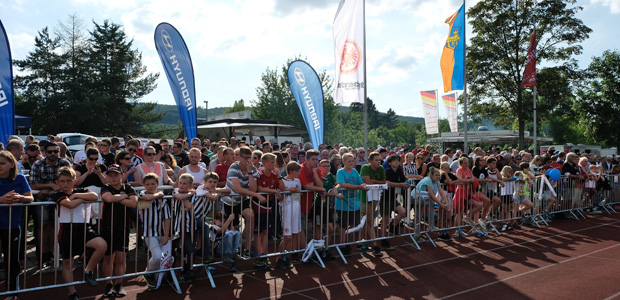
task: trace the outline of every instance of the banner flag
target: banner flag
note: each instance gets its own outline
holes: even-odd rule
[[[6,146],[9,136],[14,133],[14,126],[15,118],[13,81],[12,60],[8,38],[2,22],[0,20],[0,141]]]
[[[289,65],[287,73],[290,89],[296,100],[299,108],[302,115],[312,144],[314,149],[319,149],[319,145],[323,143],[324,135],[324,113],[323,109],[324,103],[324,96],[321,82],[315,70],[306,62],[302,60],[296,60]]]
[[[531,86],[536,86],[536,66],[537,56],[536,58],[537,50],[536,52],[537,45],[536,34],[536,30],[534,30],[531,37],[530,44],[527,54],[526,66],[524,72],[524,74],[521,85],[524,87]]]
[[[465,4],[463,4],[460,9],[447,19],[445,23],[450,25],[449,34],[444,47],[440,62],[444,85],[444,92],[448,92],[454,90],[463,90],[464,84],[465,56]]]
[[[439,133],[438,126],[437,100],[436,93],[433,89],[433,91],[422,91],[421,93],[423,104],[425,124],[427,134],[435,134]]]
[[[192,61],[187,47],[180,33],[171,25],[165,22],[159,24],[156,28],[154,36],[155,44],[176,102],[181,121],[183,125],[188,140],[197,137],[197,115],[195,89],[194,75]]]
[[[363,0],[341,0],[340,4],[335,17],[333,29],[336,73],[335,74],[335,86],[333,99],[337,103],[351,103],[355,102],[364,103],[365,73],[364,23],[364,5]]]
[[[442,96],[442,97],[445,107],[450,127],[451,132],[458,132],[457,113],[457,111],[456,98],[454,93],[446,95]]]

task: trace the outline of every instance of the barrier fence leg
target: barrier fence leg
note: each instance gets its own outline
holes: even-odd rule
[[[216,285],[215,285],[212,273],[212,267],[205,265],[204,268],[211,285],[212,288],[216,288]]]
[[[415,246],[418,250],[422,250],[421,249],[419,245],[416,240],[415,235],[417,234],[412,233],[410,234],[409,235],[409,236],[413,242]],[[418,236],[419,238],[419,235]]]
[[[349,264],[348,263],[345,257],[341,251],[340,247],[337,246],[335,247],[339,254],[345,264]]]
[[[173,282],[171,283],[169,282],[171,286],[175,291],[178,294],[182,294],[182,292],[178,282],[178,280],[175,274],[174,270],[169,270]]]
[[[436,248],[437,246],[434,242],[432,238],[430,236],[428,232],[425,232],[426,238],[427,236],[428,242],[429,240],[431,244]]]
[[[317,250],[315,249],[313,249],[314,254],[316,257],[318,261],[318,262],[323,269],[325,269],[325,266]]]

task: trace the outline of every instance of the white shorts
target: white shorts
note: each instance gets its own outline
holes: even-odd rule
[[[290,203],[288,203],[280,207],[282,219],[282,223],[283,231],[284,236],[290,236],[293,234],[298,234],[301,230],[301,207],[299,201],[293,201]]]

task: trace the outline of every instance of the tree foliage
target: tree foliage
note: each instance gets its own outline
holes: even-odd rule
[[[141,98],[153,91],[158,74],[147,73],[146,67],[142,63],[141,53],[133,48],[133,41],[127,38],[121,26],[106,20],[101,24],[93,22],[94,29],[85,35],[81,20],[75,15],[71,15],[65,23],[60,23],[55,36],[51,36],[47,27],[40,31],[35,40],[35,49],[23,60],[15,60],[15,64],[24,75],[15,77],[17,92],[23,100],[16,108],[19,113],[33,118],[33,128],[35,132],[41,134],[78,131],[95,135],[119,135],[127,133],[141,134],[143,125],[161,120],[162,114],[153,113],[154,103],[138,103]]]
[[[578,97],[576,104],[576,111],[581,120],[581,124],[586,128],[585,132],[587,136],[603,143],[604,146],[610,147],[614,146],[620,149],[620,130],[618,130],[618,124],[620,124],[620,118],[618,114],[620,110],[620,52],[617,50],[608,50],[603,53],[601,57],[594,57],[586,73],[588,80],[587,84],[580,88],[577,93]]]
[[[225,110],[225,113],[230,113],[243,111],[249,109],[245,107],[245,104],[243,99],[239,99],[241,100],[235,100],[233,106]]]
[[[537,55],[538,62],[544,61],[564,63],[564,67],[569,67],[571,57],[582,53],[581,42],[588,38],[591,29],[575,16],[583,7],[568,7],[575,4],[576,0],[519,1],[509,0],[488,0],[479,2],[467,12],[474,35],[468,48],[467,60],[468,98],[472,113],[485,117],[495,115],[495,123],[501,125],[510,124],[515,121],[519,131],[519,144],[524,146],[524,131],[526,122],[531,120],[532,99],[521,85],[531,33],[536,28],[538,42]],[[537,78],[540,86],[544,86],[547,79],[572,74],[558,69],[547,70],[543,68],[540,73],[561,73]]]

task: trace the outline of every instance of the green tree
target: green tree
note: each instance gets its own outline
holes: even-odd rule
[[[398,120],[395,111],[390,108],[386,113],[387,114],[383,115],[383,120],[382,125],[389,129],[394,129],[398,124]]]
[[[132,41],[127,39],[120,25],[114,24],[106,20],[102,25],[95,23],[89,39],[84,39],[83,29],[80,19],[75,15],[71,15],[66,23],[60,23],[56,37],[51,36],[47,27],[40,31],[35,40],[35,49],[23,60],[16,60],[15,64],[23,74],[16,76],[16,91],[20,100],[16,107],[18,113],[33,117],[33,127],[35,132],[41,134],[78,131],[95,135],[118,135],[127,133],[141,134],[143,125],[161,120],[164,115],[151,112],[156,104],[137,102],[154,89],[158,74],[147,74],[139,51],[132,49]]]
[[[245,107],[243,98],[239,100],[235,100],[233,106],[227,109],[226,109],[225,113],[230,113],[243,111],[249,109]]]
[[[40,31],[35,39],[35,50],[30,52],[24,60],[15,60],[14,63],[22,74],[15,77],[15,85],[17,93],[22,100],[16,106],[16,112],[32,117],[34,131],[41,134],[62,132],[63,122],[66,118],[67,101],[63,96],[63,87],[64,77],[63,70],[64,58],[58,52],[60,45],[59,39],[50,36],[48,28],[46,27]]]
[[[605,146],[610,147],[614,146],[620,149],[620,131],[618,127],[620,120],[618,113],[620,110],[620,52],[617,50],[608,50],[603,53],[601,57],[594,57],[587,70],[588,84],[579,89],[577,94],[578,98],[576,107],[576,111],[579,115],[583,125],[586,129],[586,135],[600,142]]]
[[[133,133],[145,124],[161,120],[164,116],[152,112],[154,105],[144,105],[138,106],[138,100],[153,91],[159,74],[147,73],[146,67],[142,63],[142,54],[137,50],[132,49],[133,40],[129,40],[119,24],[106,20],[101,24],[94,23],[94,30],[90,31],[89,46],[87,53],[89,69],[90,93],[82,103],[73,107],[76,113],[80,111],[89,113],[78,115],[82,125],[89,133],[102,135],[121,134],[127,132]]]
[[[582,52],[582,47],[579,43],[588,38],[591,29],[575,16],[583,7],[567,7],[576,3],[576,0],[553,0],[539,1],[489,0],[479,2],[467,12],[474,35],[468,48],[467,63],[469,90],[468,100],[473,113],[485,116],[500,114],[495,123],[511,124],[515,117],[519,131],[519,145],[524,146],[524,131],[531,105],[527,105],[524,95],[524,89],[521,84],[527,51],[532,30],[536,28],[538,41],[537,56],[538,61],[563,62]]]

